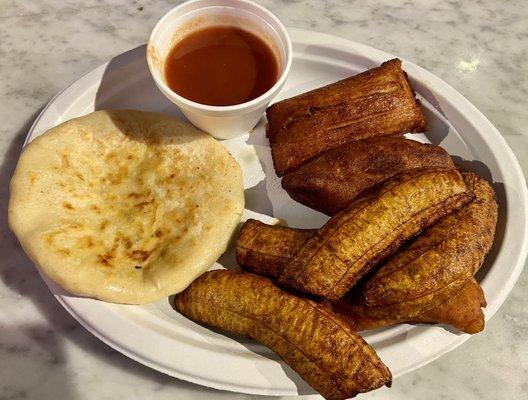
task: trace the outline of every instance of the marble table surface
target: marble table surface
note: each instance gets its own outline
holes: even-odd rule
[[[207,389],[169,377],[136,363],[108,347],[82,328],[53,298],[7,227],[6,214],[9,182],[25,136],[33,120],[53,95],[76,78],[116,55],[144,43],[157,20],[177,2],[158,0],[0,0],[0,163],[0,330],[0,399],[113,399],[118,398],[171,399],[244,399],[254,397]],[[528,8],[523,0],[430,1],[410,0],[328,0],[324,2],[305,0],[260,0],[262,4],[277,14],[286,25],[335,34],[390,52],[426,68],[456,88],[483,112],[504,136],[516,154],[527,176],[528,168]],[[395,380],[392,389],[385,389],[359,397],[366,399],[528,399],[528,268],[521,276],[508,300],[488,324],[485,331],[473,337],[461,347],[426,366]]]

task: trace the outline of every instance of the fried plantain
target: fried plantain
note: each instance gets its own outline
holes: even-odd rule
[[[291,228],[275,225],[269,225],[260,221],[252,219],[248,219],[244,224],[241,229],[235,245],[236,261],[242,268],[248,271],[275,279],[277,279],[286,265],[293,256],[307,241],[317,230]]]
[[[338,300],[368,272],[381,261],[398,249],[400,245],[442,217],[458,209],[472,200],[472,194],[468,191],[462,178],[456,170],[430,169],[416,169],[399,174],[384,182],[372,193],[355,201],[345,210],[335,215],[304,244],[289,261],[277,279],[281,284],[331,300]]]
[[[393,59],[380,66],[324,87],[272,104],[266,111],[268,122],[268,134],[275,169],[278,177],[294,170],[310,159],[330,149],[351,141],[378,136],[388,136],[412,132],[424,132],[427,128],[425,117],[404,72],[401,67],[401,60]]]
[[[360,331],[378,328],[404,322],[420,322],[436,324],[448,324],[466,333],[473,334],[483,331],[485,323],[484,316],[482,309],[486,304],[483,291],[477,281],[472,277],[467,280],[459,291],[455,292],[452,297],[430,309],[425,305],[421,313],[415,316],[411,317],[400,314],[399,318],[394,317],[380,318],[370,315],[370,308],[360,304],[356,304],[348,299],[342,300],[332,303],[327,303],[332,309],[335,312],[345,319],[353,329]]]
[[[428,310],[426,305],[421,314],[411,318],[402,314],[400,319],[389,318],[383,319],[370,316],[368,307],[355,304],[353,300],[345,298],[333,303],[328,302],[335,312],[341,315],[357,331],[367,330],[404,322],[418,322],[448,324],[466,333],[473,334],[482,331],[484,327],[484,316],[481,308],[486,306],[483,290],[473,277],[466,282],[462,288],[446,301]],[[247,220],[236,243],[237,262],[246,270],[273,278],[277,278],[287,262],[290,255],[302,247],[308,238],[315,233],[315,230],[302,230],[270,225],[254,220]]]
[[[302,204],[328,215],[333,215],[342,210],[362,192],[387,179],[394,175],[411,169],[424,167],[455,168],[452,159],[446,151],[438,146],[418,142],[400,137],[375,137],[367,139],[351,142],[330,150],[318,157],[310,161],[293,172],[287,174],[282,178],[281,185],[293,199]]]
[[[482,287],[478,283],[474,278],[470,278],[456,294],[445,302],[426,312],[418,316],[418,321],[423,322],[449,324],[466,333],[474,334],[484,330],[485,320],[482,308],[487,305]]]
[[[205,273],[197,279],[183,292],[175,296],[175,306],[178,311],[192,320],[253,338],[273,350],[309,384],[327,399],[346,399],[391,383],[391,373],[378,357],[374,350],[338,316],[329,309],[315,302],[295,296],[278,288],[267,278],[247,273],[230,270],[214,270]]]
[[[238,264],[251,272],[261,275],[276,278],[280,275],[286,264],[303,244],[315,233],[315,230],[310,230],[294,229],[277,225],[269,225],[253,219],[249,219],[244,224],[241,229],[235,245],[236,259]]]
[[[422,313],[426,303],[428,307],[440,304],[453,296],[469,278],[473,276],[480,267],[493,242],[498,212],[494,191],[487,181],[470,172],[464,172],[463,175],[467,185],[476,196],[476,200],[457,212],[446,217],[430,228],[403,250],[387,262],[366,281],[363,291],[365,304],[370,308],[370,315],[380,318],[411,318]]]
[[[429,271],[415,272],[423,279],[415,285],[431,286],[427,281],[433,278],[433,284],[438,284],[438,277],[447,275],[444,270],[453,271],[459,268],[466,268],[469,273],[462,276],[473,275],[479,268],[492,243],[497,217],[497,207],[493,190],[486,181],[470,172],[463,172],[463,178],[476,196],[476,200],[461,210],[442,219],[381,266],[375,276],[381,276],[392,271],[387,266],[402,265],[408,268],[405,262],[417,263],[421,258],[435,263],[428,264]],[[389,306],[388,311],[380,307],[369,308],[356,301],[343,300],[340,313],[347,314],[343,309],[349,309],[348,314],[355,314],[357,329],[367,329],[405,321],[429,322],[450,324],[467,333],[476,333],[484,328],[484,318],[480,307],[485,305],[483,292],[473,279],[467,279],[459,285],[459,281],[448,290],[444,289],[436,292],[433,285],[433,294],[406,308]],[[312,230],[297,230],[289,228],[270,226],[254,220],[246,222],[252,229],[243,229],[237,241],[237,260],[243,268],[277,278],[287,262],[287,257],[297,252],[316,231]],[[476,264],[471,262],[471,257],[461,257],[464,253],[475,250],[479,253]],[[271,256],[277,256],[272,270],[268,270],[266,261]],[[457,246],[438,247],[440,241],[456,241]],[[427,251],[436,256],[443,255],[433,259],[427,257]],[[283,239],[285,231],[289,240]],[[243,252],[238,248],[244,244]],[[400,260],[400,264],[395,264],[395,260]],[[355,303],[355,311],[350,308]]]

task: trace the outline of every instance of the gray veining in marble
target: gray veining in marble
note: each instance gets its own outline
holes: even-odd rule
[[[0,399],[113,399],[117,398],[184,399],[257,398],[206,389],[165,376],[139,364],[112,350],[86,331],[55,301],[8,229],[6,223],[8,184],[26,134],[34,118],[55,93],[75,79],[113,56],[144,43],[157,19],[178,2],[157,0],[86,0],[82,2],[71,0],[0,0],[0,184],[3,189],[0,193]],[[262,4],[276,13],[286,25],[331,33],[384,50],[416,63],[444,79],[477,106],[502,133],[518,157],[524,171],[528,175],[528,8],[523,0],[499,1],[491,0],[461,1],[390,0],[368,1],[262,0]],[[507,301],[482,333],[472,338],[461,347],[429,365],[395,380],[392,389],[385,389],[360,397],[366,399],[528,399],[528,270],[525,270]]]

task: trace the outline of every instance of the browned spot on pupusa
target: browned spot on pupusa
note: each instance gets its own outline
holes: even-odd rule
[[[130,257],[135,260],[138,261],[146,261],[150,255],[152,253],[151,252],[144,250],[135,250],[130,253]]]
[[[107,255],[98,255],[98,262],[104,265],[105,266],[112,266],[111,262],[110,261],[106,256]]]
[[[83,129],[82,129],[80,133],[80,136],[83,141],[90,141],[92,138],[92,134],[89,132]]]
[[[114,161],[118,155],[118,154],[114,152],[110,152],[105,158],[105,161],[109,163],[115,162]]]
[[[88,248],[92,248],[94,246],[94,242],[92,237],[88,235],[87,236],[83,236],[80,240],[79,239],[78,246],[82,248],[84,247]]]
[[[65,201],[65,202],[62,203],[63,207],[69,210],[73,210],[75,209],[71,203]]]
[[[143,208],[150,204],[154,202],[154,200],[152,199],[148,201],[145,201],[135,204],[134,207]]]
[[[128,170],[125,166],[121,166],[114,172],[110,174],[109,173],[108,179],[111,184],[116,185],[124,181],[128,175]]]
[[[51,235],[46,235],[44,239],[48,245],[53,246],[54,244],[54,235],[50,234]]]
[[[33,171],[30,171],[28,175],[29,180],[30,184],[30,185],[34,185],[38,177],[37,173]]]
[[[146,197],[150,195],[150,191],[148,190],[143,193],[136,192],[132,192],[127,195],[128,198],[132,198],[137,199],[142,197]]]
[[[104,231],[108,225],[109,222],[107,220],[103,220],[100,224],[99,229],[100,231]]]
[[[68,155],[66,153],[62,152],[60,154],[62,167],[67,168],[71,167],[71,166]]]

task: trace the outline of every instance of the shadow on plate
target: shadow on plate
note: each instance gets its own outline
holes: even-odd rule
[[[177,117],[185,122],[186,119],[176,106],[171,102],[160,92],[151,76],[146,60],[146,45],[142,45],[119,55],[111,59],[106,68],[101,79],[97,92],[95,100],[95,110],[110,109],[124,109],[131,108],[146,111],[152,111],[165,113]]]

